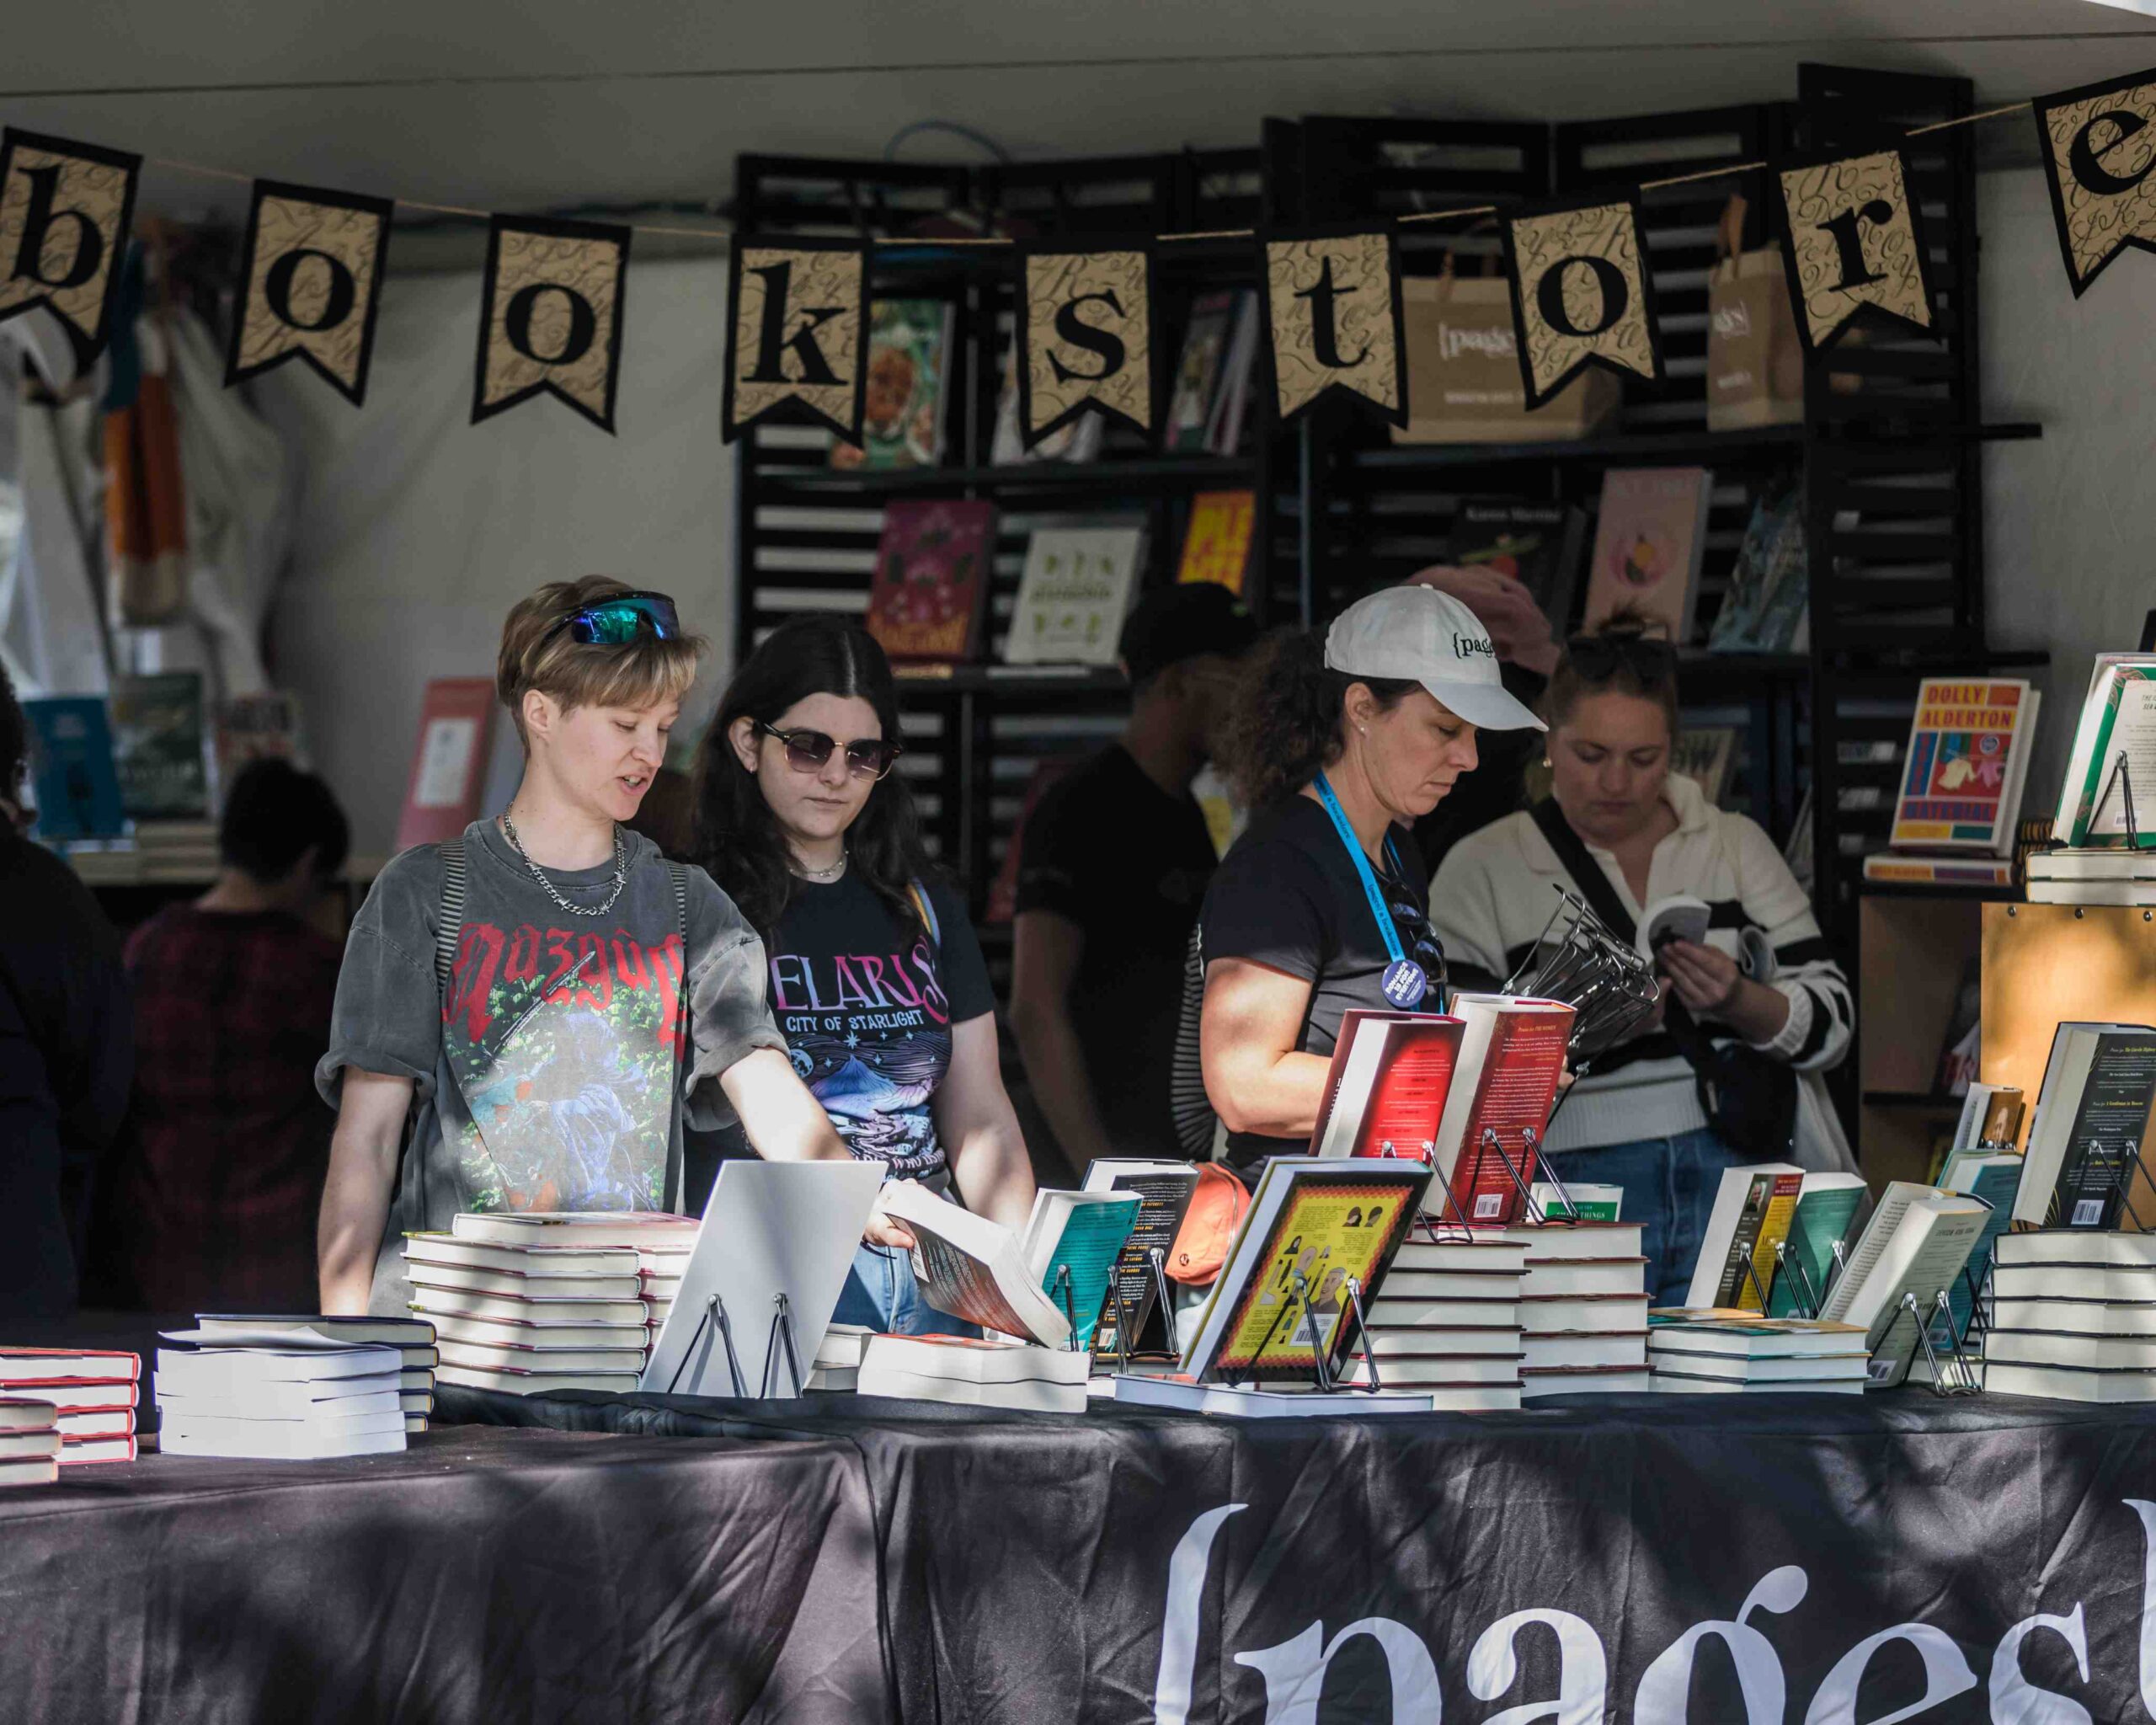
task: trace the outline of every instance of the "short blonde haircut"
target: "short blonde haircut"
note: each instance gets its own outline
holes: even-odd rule
[[[693,683],[706,644],[701,637],[685,634],[669,639],[642,638],[625,645],[579,644],[562,622],[584,606],[638,590],[611,576],[589,575],[574,581],[553,582],[542,586],[512,607],[503,626],[496,676],[497,695],[516,725],[520,742],[528,749],[521,708],[525,693],[536,689],[568,710],[588,705],[639,708],[682,697]]]

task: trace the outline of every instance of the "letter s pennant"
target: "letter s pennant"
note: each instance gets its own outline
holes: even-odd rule
[[[299,357],[356,406],[364,403],[393,207],[390,200],[258,179],[254,184],[225,381],[227,387]]]
[[[1527,409],[1540,407],[1589,364],[1658,382],[1665,375],[1636,198],[1599,195],[1588,201],[1540,208],[1512,216],[1504,226],[1504,243]]]
[[[2107,264],[2129,246],[2156,251],[2156,70],[2038,99],[2032,104],[2060,245],[2073,292],[2079,298]]]
[[[131,223],[141,158],[10,128],[0,134],[0,322],[41,306],[49,307],[66,328],[79,366],[86,368],[108,339],[111,296]]]
[[[857,450],[862,443],[869,317],[865,251],[860,244],[797,239],[766,243],[744,238],[736,240],[731,260],[722,430],[727,442],[764,419],[826,427]],[[911,377],[893,377],[883,393],[902,415],[915,397]],[[921,355],[894,352],[895,363],[918,364]]]

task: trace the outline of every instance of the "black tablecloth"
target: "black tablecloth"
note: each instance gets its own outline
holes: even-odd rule
[[[446,1391],[440,1416],[526,1429],[438,1429],[401,1458],[312,1466],[146,1461],[59,1487],[0,1494],[0,1696],[35,1697],[37,1718],[546,1718],[958,1722],[1476,1721],[1566,1694],[1566,1719],[1723,1725],[1999,1720],[2137,1720],[2156,1412],[1929,1397],[1606,1398],[1518,1415],[1228,1422],[1096,1407],[1083,1417],[995,1415],[849,1397],[755,1405],[682,1398],[510,1398]]]

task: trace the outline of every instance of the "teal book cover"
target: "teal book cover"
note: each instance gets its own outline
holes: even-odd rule
[[[1850,1186],[1803,1193],[1788,1233],[1786,1262],[1778,1269],[1769,1293],[1769,1313],[1774,1317],[1790,1317],[1813,1312],[1834,1272],[1833,1246],[1849,1236],[1866,1194],[1863,1188]],[[1792,1268],[1801,1265],[1801,1279]],[[1802,1291],[1808,1283],[1809,1296]]]
[[[1140,1204],[1132,1202],[1123,1204],[1086,1204],[1073,1207],[1060,1237],[1044,1268],[1041,1286],[1059,1309],[1064,1309],[1065,1295],[1059,1284],[1062,1271],[1069,1269],[1069,1308],[1077,1349],[1090,1349],[1106,1301],[1117,1260],[1134,1226]]]

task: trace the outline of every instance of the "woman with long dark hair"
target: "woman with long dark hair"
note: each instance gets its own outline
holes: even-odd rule
[[[901,752],[894,684],[883,649],[857,626],[814,618],[777,628],[735,674],[701,748],[695,773],[698,857],[766,942],[772,1012],[798,1071],[857,1158],[882,1161],[894,1178],[915,1179],[1019,1231],[1025,1227],[1035,1190],[1028,1158],[1001,1077],[991,985],[962,900],[932,872],[907,785],[894,770]],[[886,1242],[906,1239],[896,1225],[884,1222],[859,1253],[835,1320],[912,1334],[960,1327],[919,1303],[908,1255]]]

